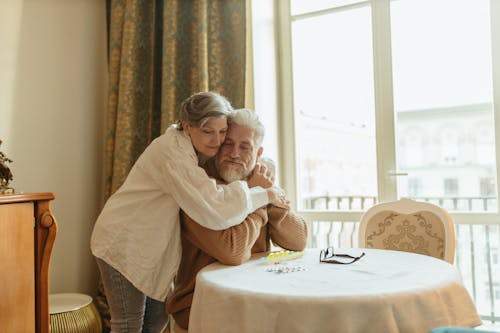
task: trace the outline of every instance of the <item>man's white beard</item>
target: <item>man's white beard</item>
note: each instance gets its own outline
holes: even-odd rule
[[[227,182],[230,183],[237,180],[241,180],[246,179],[247,175],[244,168],[240,166],[228,166],[230,167],[221,168],[219,171],[220,176]]]

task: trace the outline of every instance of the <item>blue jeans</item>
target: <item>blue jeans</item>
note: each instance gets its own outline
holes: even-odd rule
[[[110,312],[111,333],[162,333],[167,326],[168,322],[168,316],[166,313],[165,302],[161,302],[148,297],[139,290],[127,279],[119,272],[102,260],[96,257],[97,264],[99,268]]]

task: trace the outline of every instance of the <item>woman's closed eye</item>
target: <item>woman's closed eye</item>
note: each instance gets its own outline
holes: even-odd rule
[[[201,129],[204,134],[211,135],[215,134],[217,131],[217,130],[207,128],[203,128]],[[218,130],[219,135],[224,136],[227,134],[227,129]]]
[[[244,151],[247,151],[251,149],[251,146],[246,144],[242,144],[241,146],[240,144],[240,149]]]

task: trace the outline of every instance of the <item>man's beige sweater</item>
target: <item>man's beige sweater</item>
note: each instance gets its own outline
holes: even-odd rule
[[[270,251],[270,241],[285,249],[299,251],[305,249],[307,237],[307,228],[304,220],[284,209],[269,205],[256,211],[248,216],[241,224],[222,231],[215,231],[202,227],[183,212],[181,214],[182,257],[175,283],[175,288],[173,294],[168,300],[167,307],[168,312],[172,314],[177,324],[184,329],[188,328],[190,309],[192,302],[195,285],[196,274],[204,267],[216,261],[226,265],[238,265],[249,259],[252,253]]]

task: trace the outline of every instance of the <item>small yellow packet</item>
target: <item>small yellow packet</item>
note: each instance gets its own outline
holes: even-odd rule
[[[266,257],[267,264],[278,264],[282,262],[296,259],[302,257],[304,251],[279,250],[281,251],[278,251],[270,252]]]

